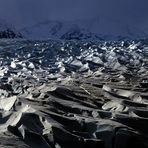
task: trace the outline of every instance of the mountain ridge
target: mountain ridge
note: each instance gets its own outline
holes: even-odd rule
[[[26,39],[61,39],[70,40],[74,39],[79,40],[113,40],[132,39],[136,39],[147,38],[148,34],[148,29],[143,28],[132,25],[124,24],[119,24],[121,23],[117,20],[112,20],[110,19],[108,25],[106,22],[105,18],[94,18],[90,20],[78,20],[74,21],[54,20],[49,20],[43,21],[36,23],[33,25],[27,26],[20,29],[16,29],[18,28],[14,26],[9,24],[11,23],[1,23],[1,22],[5,22],[0,20],[0,30],[3,33],[7,32],[7,30],[13,32],[14,36],[11,37],[7,36],[9,38],[15,38],[22,37]],[[0,37],[3,38],[2,34]],[[111,30],[110,27],[114,29]]]
[[[92,38],[93,39],[113,40],[117,40],[123,38],[131,39],[135,39],[146,38],[148,35],[148,29],[144,29],[141,27],[126,24],[126,25],[121,24],[116,20],[109,21],[108,25],[107,22],[104,17],[103,19],[96,18],[89,20],[65,21],[49,20],[48,20],[34,25],[29,27],[24,28],[20,30],[27,38],[46,38],[74,39],[88,39]],[[110,27],[115,28],[111,30]],[[73,37],[76,36],[75,38]],[[71,37],[70,35],[71,33]]]
[[[16,30],[14,26],[4,20],[0,20],[0,38],[22,38],[22,36],[20,32]]]

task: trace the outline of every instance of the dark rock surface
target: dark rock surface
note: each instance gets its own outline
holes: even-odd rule
[[[0,31],[0,39],[6,38],[4,39],[9,38],[11,39],[16,38],[22,38],[23,36],[21,34],[14,31],[10,29],[7,29]]]
[[[95,43],[89,42],[80,42],[48,41],[44,42],[38,41],[12,40],[1,40],[0,43],[0,128],[0,147],[5,148],[13,148],[17,147],[22,148],[99,148],[147,148],[148,146],[148,93],[148,63],[147,59],[148,51],[148,42],[145,40],[138,41],[110,42],[99,42]]]

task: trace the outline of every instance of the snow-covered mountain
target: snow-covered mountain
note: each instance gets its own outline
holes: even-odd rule
[[[75,22],[61,21],[44,21],[46,22],[42,22],[29,27],[24,28],[20,30],[24,37],[28,38],[39,39],[37,38],[44,39],[48,38],[57,39],[68,39],[66,40],[75,39],[101,39],[98,35],[98,34],[93,32],[90,30],[89,29],[89,23],[87,23],[79,21]]]
[[[18,38],[22,37],[28,39],[64,39],[69,40],[73,39],[82,40],[117,40],[128,39],[147,38],[148,36],[148,29],[143,27],[139,27],[135,25],[127,24],[120,24],[120,22],[113,20],[105,20],[105,18],[94,18],[90,20],[85,20],[67,21],[47,20],[48,21],[39,22],[32,25],[27,26],[20,29],[15,29],[15,25],[2,20],[0,20],[0,38]]]
[[[148,1],[146,0],[99,0],[74,0],[76,1],[68,0],[20,0],[0,0],[0,19],[3,19],[7,21],[18,30],[25,38],[42,39],[52,38],[72,39],[110,39],[134,39],[148,37],[148,18],[147,20],[148,12]]]
[[[21,29],[20,31],[23,35],[26,38],[39,39],[45,39],[49,38],[56,39],[68,39],[66,40],[75,39],[91,39],[108,40],[131,39],[144,38],[148,36],[148,30],[143,27],[139,27],[135,25],[127,24],[121,24],[120,22],[112,20],[108,20],[108,24],[107,22],[104,18],[100,19],[96,18],[89,20],[66,21],[48,21],[40,22],[34,25]]]
[[[21,32],[20,34],[12,25],[11,25],[7,22],[3,20],[0,20],[0,38],[22,38]]]

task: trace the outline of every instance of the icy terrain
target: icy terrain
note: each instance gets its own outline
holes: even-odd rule
[[[51,40],[47,41],[10,40],[0,40],[0,112],[1,116],[0,129],[0,147],[5,148],[76,148],[99,148],[148,148],[148,132],[147,128],[148,120],[148,69],[148,40],[113,42],[99,42],[55,41]]]

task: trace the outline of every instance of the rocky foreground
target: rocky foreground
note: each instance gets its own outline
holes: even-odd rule
[[[148,40],[137,41],[107,42],[98,42],[52,41],[35,41],[13,40],[1,40],[0,43],[0,128],[0,147],[3,148],[132,148],[148,148],[148,58]]]

